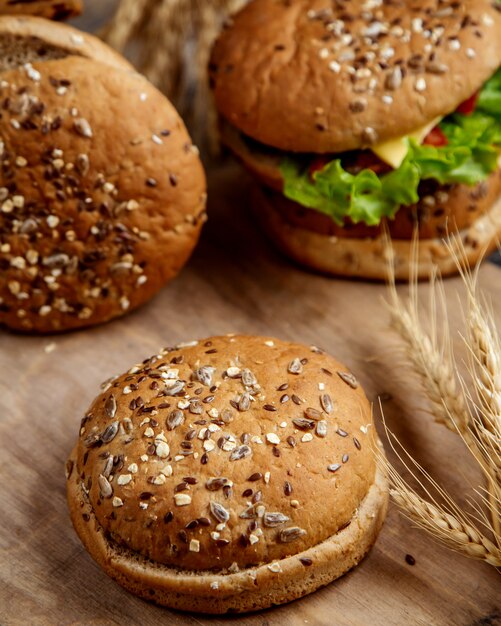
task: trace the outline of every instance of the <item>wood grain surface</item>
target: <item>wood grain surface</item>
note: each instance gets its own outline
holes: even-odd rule
[[[424,397],[405,364],[399,340],[388,328],[388,317],[383,305],[385,287],[361,282],[337,281],[310,274],[286,263],[256,229],[246,205],[247,181],[235,166],[225,167],[211,172],[210,219],[199,247],[187,268],[149,304],[124,319],[91,330],[43,338],[0,332],[0,500],[2,508],[0,534],[0,625],[25,625],[198,624],[211,625],[233,623],[247,626],[314,625],[396,626],[403,624],[466,626],[501,624],[500,577],[493,568],[466,559],[435,544],[413,527],[392,507],[378,543],[363,564],[336,583],[300,601],[255,615],[227,618],[189,616],[154,607],[126,593],[95,566],[71,528],[65,501],[64,462],[78,434],[79,422],[103,380],[156,352],[159,347],[187,339],[229,332],[260,333],[322,346],[345,362],[361,380],[371,400],[383,394],[388,425],[434,476],[464,503],[479,478],[458,437],[433,422],[425,412]],[[501,270],[490,263],[481,270],[480,283],[493,302],[501,325]],[[459,281],[455,279],[446,282],[452,328],[460,328]],[[404,560],[409,553],[417,562],[411,567]],[[428,287],[422,284],[421,295],[426,300]]]
[[[501,623],[500,576],[493,568],[461,557],[433,543],[392,508],[378,543],[361,565],[337,582],[300,601],[253,615],[221,617],[192,616],[159,608],[131,596],[106,576],[87,555],[70,525],[65,499],[64,462],[78,434],[79,422],[103,380],[156,352],[159,347],[188,339],[229,332],[261,333],[321,346],[346,363],[356,373],[376,407],[381,393],[388,425],[433,476],[464,505],[480,477],[457,436],[431,421],[422,392],[405,363],[400,342],[388,327],[388,317],[382,301],[386,291],[382,285],[333,280],[305,272],[284,260],[256,229],[246,203],[248,181],[234,165],[211,168],[209,222],[196,253],[185,270],[150,303],[124,319],[90,330],[52,337],[36,337],[0,332],[0,626],[152,625],[329,626],[492,626]],[[486,263],[480,274],[480,284],[492,302],[497,322],[501,325],[501,269]],[[455,278],[445,283],[452,329],[460,329],[460,282]],[[421,285],[421,298],[426,303],[429,287]],[[464,355],[459,337],[455,345],[460,359]],[[405,562],[406,553],[416,558],[414,567]],[[91,10],[88,18],[93,25],[95,16]]]

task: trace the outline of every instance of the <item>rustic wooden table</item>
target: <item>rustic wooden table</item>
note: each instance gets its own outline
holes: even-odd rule
[[[64,463],[77,435],[79,421],[103,380],[157,351],[160,346],[191,338],[230,332],[261,333],[323,346],[354,370],[374,403],[381,393],[388,424],[408,448],[439,481],[464,504],[479,477],[458,437],[433,422],[425,412],[426,405],[421,391],[405,365],[399,341],[388,327],[388,317],[382,302],[386,289],[380,285],[326,279],[290,265],[260,235],[245,204],[247,180],[236,167],[227,165],[210,171],[210,219],[195,255],[180,276],[147,306],[123,319],[92,330],[45,338],[16,335],[0,330],[0,520],[0,622],[1,626],[138,625],[185,625],[298,626],[399,626],[404,625],[490,626],[501,624],[500,577],[494,569],[447,551],[414,528],[392,507],[380,538],[372,552],[359,567],[334,584],[302,600],[268,611],[240,617],[193,616],[161,609],[129,595],[104,574],[84,551],[70,524],[65,501]],[[480,274],[480,284],[493,303],[497,320],[501,326],[501,269],[486,263]],[[452,328],[460,328],[459,280],[453,279],[445,283]],[[417,560],[413,567],[404,560],[408,552]],[[429,288],[423,284],[421,294],[424,302]],[[461,357],[460,339],[455,347]]]

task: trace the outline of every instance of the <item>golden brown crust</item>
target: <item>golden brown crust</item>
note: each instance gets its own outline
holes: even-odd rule
[[[501,64],[501,15],[490,0],[451,1],[419,0],[384,3],[355,0],[345,3],[316,0],[254,0],[240,12],[216,43],[211,59],[211,75],[217,108],[228,121],[247,135],[265,144],[289,151],[322,153],[346,151],[404,135],[453,110],[476,91]]]
[[[19,15],[32,15],[55,20],[62,20],[79,15],[82,11],[82,0],[0,0],[0,15],[10,15],[14,14]]]
[[[42,61],[51,57],[62,58],[72,55],[89,58],[120,69],[134,70],[126,59],[96,37],[64,24],[55,23],[39,17],[29,16],[0,16],[0,69],[13,69],[16,61],[23,53],[27,52],[35,56],[34,60]],[[12,55],[12,51],[17,54]]]
[[[376,540],[385,518],[388,504],[388,487],[386,478],[378,468],[372,485],[357,510],[349,525],[324,541],[303,552],[281,560],[232,573],[190,572],[156,564],[126,549],[122,548],[105,536],[73,469],[68,479],[68,504],[73,525],[87,550],[106,573],[128,590],[146,599],[168,607],[193,612],[213,613],[236,613],[263,609],[297,599],[335,580],[360,562]],[[76,448],[69,459],[74,462],[77,453]]]
[[[131,310],[146,301],[182,267],[196,243],[205,214],[205,179],[201,163],[179,116],[167,100],[141,76],[86,59],[73,56],[23,67],[0,75],[4,105],[0,125],[2,148],[0,179],[0,322],[12,328],[42,332],[66,330],[103,322]]]
[[[330,275],[375,280],[386,280],[388,276],[389,251],[384,236],[372,238],[357,239],[324,235],[298,227],[287,221],[270,200],[270,195],[256,186],[253,191],[253,208],[258,219],[273,244],[297,262],[317,271]],[[468,261],[471,266],[488,253],[496,249],[501,239],[501,201],[498,200],[486,213],[476,219],[473,224],[459,233],[459,241],[464,247]],[[433,239],[420,239],[419,244],[419,258],[416,270],[419,279],[428,279],[433,269],[438,268],[444,277],[458,272],[456,265],[442,237]],[[396,280],[408,280],[411,266],[414,262],[411,241],[394,239],[392,243]]]
[[[79,442],[70,463],[71,479],[79,483],[103,532],[118,544],[154,562],[188,571],[237,571],[296,555],[328,539],[349,523],[374,482],[375,462],[372,448],[375,439],[370,406],[356,379],[344,366],[318,349],[261,337],[231,336],[213,338],[165,351],[106,384],[82,421]],[[70,503],[78,512],[79,503],[70,498]]]

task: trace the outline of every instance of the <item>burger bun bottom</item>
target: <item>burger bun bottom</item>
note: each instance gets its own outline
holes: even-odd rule
[[[330,583],[347,572],[360,562],[374,544],[385,519],[388,505],[388,487],[385,473],[378,467],[373,482],[350,523],[326,540],[301,553],[270,563],[234,572],[188,571],[155,563],[126,548],[122,548],[105,535],[96,518],[77,476],[68,481],[68,503],[73,524],[85,547],[100,566],[115,580],[127,590],[145,599],[174,609],[211,614],[250,612],[267,608],[297,599]]]
[[[258,221],[275,246],[293,260],[306,267],[328,275],[382,281],[388,278],[391,264],[397,281],[407,281],[413,274],[419,279],[428,279],[436,268],[444,277],[458,273],[455,255],[472,266],[497,248],[501,239],[501,202],[500,198],[484,213],[475,219],[471,225],[457,233],[451,232],[448,238],[421,239],[415,244],[412,239],[393,239],[390,244],[384,233],[377,237],[357,238],[330,236],[302,228],[288,221],[282,212],[278,211],[273,200],[275,192],[255,184],[252,191],[252,207]]]

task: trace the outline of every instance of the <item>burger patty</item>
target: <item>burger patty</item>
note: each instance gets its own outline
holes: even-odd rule
[[[379,226],[369,226],[363,223],[355,224],[347,219],[343,226],[336,224],[331,217],[313,209],[307,208],[287,198],[282,194],[283,180],[280,165],[283,156],[282,152],[258,143],[242,134],[224,120],[221,124],[221,135],[223,143],[238,157],[243,164],[268,190],[277,209],[285,219],[294,225],[323,235],[353,238],[376,237],[387,227],[393,239],[411,239],[417,225],[420,238],[431,238],[442,237],[448,233],[465,229],[490,208],[501,193],[501,170],[497,170],[486,180],[475,186],[463,184],[443,185],[434,180],[421,180],[418,191],[420,200],[417,204],[401,207],[393,219],[384,219]]]
[[[338,225],[328,216],[287,199],[283,194],[268,187],[264,190],[285,221],[297,227],[327,236],[333,236],[347,238],[374,238],[381,234],[386,227],[393,239],[412,240],[416,227],[420,239],[442,238],[448,233],[464,230],[489,209],[501,193],[501,170],[497,170],[488,180],[473,187],[461,184],[449,185],[441,185],[436,181],[430,180],[422,181],[419,188],[420,200],[417,204],[400,208],[393,219],[383,219],[380,225],[372,227],[363,223],[355,224],[348,219],[342,227]]]

